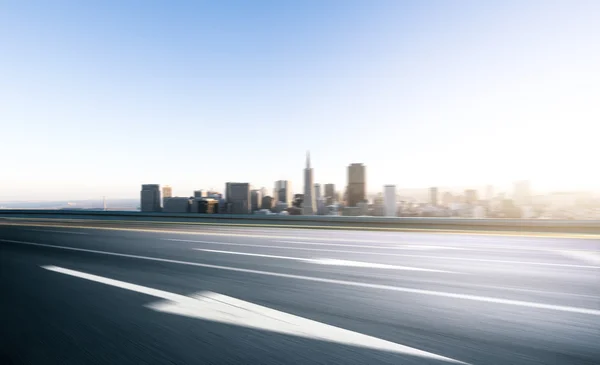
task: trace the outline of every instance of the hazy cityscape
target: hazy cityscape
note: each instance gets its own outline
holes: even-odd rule
[[[535,194],[530,181],[523,180],[514,182],[512,191],[497,191],[492,184],[482,188],[450,189],[433,186],[427,188],[407,190],[395,185],[380,186],[378,193],[367,193],[368,181],[367,166],[360,163],[352,163],[347,166],[347,184],[341,187],[331,183],[315,183],[314,170],[311,166],[310,154],[306,153],[306,166],[303,170],[304,186],[294,186],[290,180],[276,180],[272,189],[264,187],[254,187],[251,182],[227,182],[222,191],[201,188],[190,192],[190,196],[174,196],[172,186],[157,184],[142,184],[140,198],[110,200],[107,196],[101,199],[63,202],[16,202],[0,203],[0,209],[20,208],[25,209],[49,209],[131,211],[172,213],[294,215],[330,215],[353,216],[488,218],[569,219],[600,219],[600,199],[591,192],[553,192],[545,194]],[[378,191],[376,187],[369,187],[370,191]]]

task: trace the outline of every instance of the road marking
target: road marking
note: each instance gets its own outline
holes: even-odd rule
[[[349,247],[347,248],[355,247],[359,248],[380,249],[405,250],[428,250],[439,249],[460,250],[464,250],[463,248],[442,246],[428,245],[414,245],[404,244],[396,246],[385,246],[363,245],[351,245],[334,243],[312,242],[294,241],[276,240],[272,242],[281,243],[297,244],[306,245],[329,246]],[[322,239],[314,238],[320,240],[325,240],[327,239]],[[351,240],[347,240],[348,242],[353,241]],[[381,243],[388,243],[382,241]]]
[[[312,259],[297,257],[280,256],[274,255],[260,254],[240,252],[217,250],[194,248],[194,250],[217,253],[237,255],[260,257],[290,260],[325,265],[346,266],[353,267],[372,268],[389,269],[415,271],[433,272],[444,273],[456,273],[450,271],[431,269],[412,267],[391,265],[374,263],[354,261],[330,259]]]
[[[564,306],[522,301],[499,298],[470,295],[446,292],[399,287],[388,285],[374,284],[322,278],[281,273],[215,265],[145,256],[78,248],[12,240],[0,239],[0,242],[6,242],[34,246],[76,251],[123,257],[178,264],[209,268],[230,271],[277,277],[307,281],[341,285],[353,287],[376,289],[432,296],[499,304],[567,312],[600,316],[600,310],[576,307]]]
[[[167,300],[145,305],[152,310],[205,320],[261,330],[317,340],[414,356],[454,363],[466,364],[460,361],[363,334],[290,314],[213,292],[203,292],[190,296],[185,296],[130,283],[77,271],[54,266],[42,266],[44,269],[145,294]]]
[[[56,230],[37,229],[28,229],[28,231],[43,232],[55,233],[68,234],[85,235],[89,235],[89,233],[83,232],[68,231]]]
[[[600,252],[588,251],[565,250],[557,251],[564,255],[594,264],[600,265]]]
[[[563,264],[536,262],[507,260],[483,259],[426,255],[404,254],[363,251],[324,249],[295,247],[272,245],[249,244],[213,241],[192,240],[180,239],[161,239],[161,240],[177,242],[200,243],[207,244],[248,247],[267,248],[294,250],[340,253],[350,253],[364,255],[384,256],[403,257],[426,258],[433,259],[466,261],[473,262],[483,262],[507,264],[526,265],[549,266],[593,269],[600,269],[600,266],[581,265],[571,264]]]
[[[399,233],[409,233],[413,232],[437,234],[446,234],[480,236],[519,237],[550,238],[589,239],[596,240],[600,237],[600,235],[596,234],[541,233],[523,232],[512,231],[502,232],[483,231],[479,230],[456,230],[405,228],[397,228],[391,227],[387,228],[377,227],[345,226],[312,226],[308,225],[260,224],[242,224],[209,222],[197,222],[143,221],[121,220],[62,219],[58,221],[68,221],[86,223],[99,223],[116,222],[136,224],[167,224],[226,226],[253,228],[258,227],[286,228],[309,229],[316,229],[338,231],[344,230],[353,231],[359,230],[368,231],[391,231]],[[203,234],[196,232],[182,232],[152,229],[126,228],[105,227],[73,226],[55,224],[46,226],[65,228],[99,229],[110,230],[133,231],[147,232],[170,233],[197,234]],[[25,223],[4,223],[0,222],[0,224],[6,225],[25,226],[32,225]],[[32,219],[28,218],[11,217],[3,219],[20,220],[26,221]],[[35,218],[35,220],[43,220],[57,222],[56,218]],[[288,238],[286,235],[280,238]]]

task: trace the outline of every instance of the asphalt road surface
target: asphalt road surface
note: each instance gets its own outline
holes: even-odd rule
[[[0,222],[0,364],[440,364],[600,364],[600,240],[588,239],[469,234],[413,233],[261,228],[113,223],[107,224],[21,220]]]

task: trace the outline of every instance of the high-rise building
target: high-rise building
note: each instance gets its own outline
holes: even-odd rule
[[[162,188],[162,203],[163,209],[164,211],[165,203],[167,198],[171,198],[173,196],[172,193],[172,187],[167,185]]]
[[[493,186],[491,185],[487,185],[486,190],[486,200],[491,201],[493,199],[494,195]]]
[[[170,213],[188,213],[191,211],[192,203],[192,199],[188,197],[168,197],[163,199],[164,203],[163,212]]]
[[[161,212],[160,185],[158,184],[143,184],[141,191],[141,202],[140,206],[142,212]]]
[[[337,199],[337,197],[335,191],[335,185],[333,184],[325,184],[324,189],[325,193],[324,191],[325,204],[328,206],[333,204]]]
[[[314,215],[316,212],[316,201],[315,196],[314,181],[313,170],[310,165],[310,155],[307,151],[306,162],[306,167],[304,170],[304,193],[303,202],[302,206],[304,215]]]
[[[317,183],[313,185],[315,186],[314,187],[315,199],[318,200],[322,197],[321,184]]]
[[[433,206],[437,206],[438,204],[438,188],[436,187],[431,187],[430,190],[430,204]]]
[[[274,194],[273,197],[276,201],[280,201],[285,203],[291,206],[293,199],[293,195],[291,182],[288,180],[279,180],[275,182]]]
[[[207,197],[208,193],[206,190],[195,190],[194,193],[194,198],[202,198]]]
[[[474,204],[476,203],[478,199],[477,190],[473,189],[466,189],[465,192],[464,197],[465,195],[465,203],[470,204]]]
[[[251,206],[250,202],[251,198],[250,185],[249,183],[245,183],[227,182],[226,185],[226,201],[228,208],[228,213],[235,214],[247,214],[251,213]]]
[[[366,201],[366,168],[363,164],[359,163],[352,163],[348,168],[348,193],[347,200],[348,206],[354,207],[360,202]]]
[[[262,201],[262,194],[260,189],[256,189],[251,191],[251,210],[254,211],[261,209]]]
[[[272,197],[267,195],[268,196],[263,196],[262,199],[261,209],[267,209],[269,210],[273,208],[275,201]]]
[[[532,196],[531,189],[529,181],[523,180],[522,181],[518,181],[514,183],[513,199],[514,203],[518,206],[530,205],[532,200]]]
[[[397,214],[396,190],[396,185],[385,185],[384,188],[384,212],[385,216],[396,216]]]

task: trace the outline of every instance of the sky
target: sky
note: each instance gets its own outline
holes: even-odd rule
[[[432,186],[480,186],[491,184],[502,189],[517,180],[530,180],[534,191],[571,190],[598,190],[600,179],[599,165],[600,103],[600,2],[592,0],[489,1],[315,0],[289,1],[172,1],[116,0],[68,1],[0,0],[0,200],[119,198],[138,198],[141,183],[171,184],[176,195],[189,196],[194,189],[223,189],[226,181],[250,182],[254,186],[272,188],[275,180],[291,180],[295,190],[301,192],[306,150],[310,150],[316,183],[347,184],[346,166],[358,162],[367,165],[367,189],[372,192],[381,191],[384,184],[395,184],[400,188],[426,188]]]

